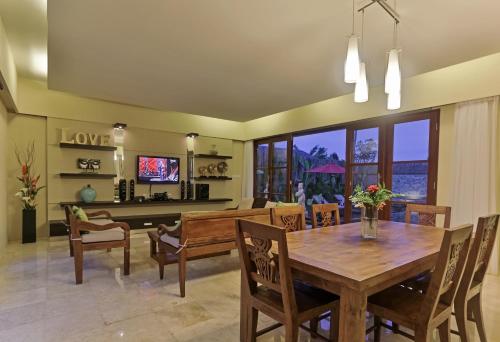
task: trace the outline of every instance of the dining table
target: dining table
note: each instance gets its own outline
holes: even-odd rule
[[[321,228],[309,229],[287,233],[289,261],[294,279],[299,279],[313,286],[321,288],[340,296],[340,321],[339,342],[364,342],[366,337],[366,313],[368,297],[373,294],[412,278],[432,269],[436,262],[444,234],[444,229],[413,224],[379,220],[377,239],[364,239],[361,235],[361,222]],[[246,309],[241,307],[240,339],[244,342],[247,317]]]

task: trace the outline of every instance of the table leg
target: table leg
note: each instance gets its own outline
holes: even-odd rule
[[[342,287],[340,299],[340,321],[339,342],[364,342],[366,336],[365,317],[367,302],[367,297],[365,293],[356,291],[346,287]]]
[[[245,291],[243,275],[243,270],[241,273],[241,277],[240,304],[240,342],[245,342],[247,338],[247,321],[248,309],[245,300],[246,297],[244,291]]]

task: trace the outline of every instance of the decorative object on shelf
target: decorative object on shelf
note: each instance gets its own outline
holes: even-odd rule
[[[225,175],[228,169],[228,164],[224,161],[222,161],[217,164],[217,171],[219,172],[220,176],[221,177],[225,177]]]
[[[119,190],[119,197],[120,201],[126,201],[127,193],[127,183],[125,179],[120,179],[119,182],[118,186]]]
[[[387,204],[385,203],[395,197],[399,197],[401,195],[396,194],[385,188],[383,184],[373,184],[368,186],[364,191],[360,184],[356,186],[353,193],[349,198],[352,203],[358,208],[362,208],[362,215],[361,219],[362,227],[362,237],[366,239],[377,239],[378,217],[378,212]]]
[[[163,192],[159,193],[154,193],[153,196],[152,201],[167,201],[169,200],[169,196],[167,192]]]
[[[116,122],[118,123],[113,124],[113,128],[117,129],[122,130],[126,129],[127,125],[126,123],[120,123]]]
[[[195,186],[196,200],[208,200],[209,198],[209,184],[196,184]]]
[[[36,242],[36,197],[39,191],[46,187],[44,186],[39,186],[40,175],[35,175],[34,165],[35,157],[35,144],[34,141],[29,144],[24,152],[19,151],[16,146],[15,153],[18,162],[21,167],[21,176],[16,178],[22,183],[22,187],[15,195],[21,199],[23,206],[22,239],[22,243],[31,243]]]
[[[207,171],[207,167],[205,166],[200,166],[198,169],[200,176],[201,177],[207,177],[206,175]]]
[[[80,192],[80,196],[81,200],[85,203],[91,203],[94,201],[95,201],[97,194],[95,190],[95,189],[92,188],[90,184],[88,184],[88,185],[81,189]]]
[[[132,202],[134,200],[135,196],[135,182],[132,178],[129,183],[129,198]]]
[[[213,149],[209,150],[209,154],[212,155],[217,155],[218,153],[217,148],[216,150],[216,145],[214,144],[213,143],[212,148]]]
[[[185,190],[186,185],[184,180],[182,180],[181,183],[181,187],[180,192],[181,200],[184,200],[185,198],[185,194],[186,188]]]
[[[192,200],[193,198],[193,193],[192,184],[190,180],[187,181],[186,194],[186,199],[188,200]]]
[[[214,163],[207,165],[208,174],[209,172],[209,177],[216,177],[215,173],[216,173],[217,168],[216,164],[212,164]]]
[[[387,1],[375,0],[370,0],[362,5],[358,10],[363,15],[362,25],[364,25],[364,10],[374,4],[378,4],[394,20],[393,41],[393,46],[388,55],[388,64],[385,79],[385,85],[384,89],[387,96],[387,110],[393,110],[401,108],[401,73],[399,57],[401,50],[397,48],[398,42],[398,26],[400,22],[400,17],[397,11],[396,0],[392,8]],[[348,48],[344,70],[344,81],[347,83],[356,83],[354,101],[358,103],[368,101],[368,83],[366,77],[366,67],[360,58],[360,52],[358,49],[358,38],[355,34],[355,16],[356,8],[355,1],[353,0],[352,34],[349,38]],[[362,46],[363,44],[363,36],[362,38]]]
[[[93,159],[79,158],[78,161],[78,167],[86,172],[95,172],[101,168],[101,160],[97,159]]]
[[[61,138],[60,143],[68,144],[81,145],[104,146],[110,146],[110,142],[111,136],[108,134],[103,134],[80,132],[75,133],[72,138],[68,138],[68,132],[66,128],[61,128]]]

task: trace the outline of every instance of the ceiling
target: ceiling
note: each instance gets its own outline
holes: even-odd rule
[[[272,0],[235,1],[227,0],[193,1],[179,0],[48,0],[48,84],[50,88],[89,97],[165,110],[172,110],[239,121],[245,121],[352,92],[354,87],[343,83],[343,68],[347,39],[351,29],[351,0],[318,0],[312,1]],[[444,0],[398,0],[398,8],[401,15],[400,38],[403,77],[408,77],[500,51],[500,31],[498,27],[499,1],[484,0],[468,1]],[[46,44],[46,16],[40,6],[45,0],[1,0],[0,13],[12,44],[19,72],[30,77],[37,76],[29,62],[34,50]],[[373,86],[383,83],[387,52],[392,46],[392,21],[378,5],[366,10],[364,56],[367,63],[369,83]],[[357,30],[359,34],[360,20],[357,16]]]

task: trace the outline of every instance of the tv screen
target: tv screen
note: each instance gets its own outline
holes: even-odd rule
[[[169,157],[137,156],[137,182],[140,184],[179,184],[179,166],[180,162],[179,158]]]

